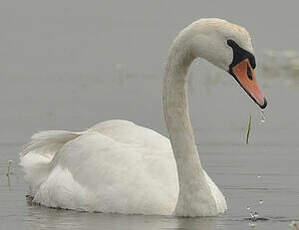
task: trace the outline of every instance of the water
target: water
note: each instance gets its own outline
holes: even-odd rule
[[[293,221],[299,221],[298,142],[299,118],[298,99],[299,74],[295,64],[298,57],[298,33],[292,28],[298,28],[299,18],[295,11],[299,7],[281,2],[273,3],[266,19],[264,13],[269,4],[252,0],[246,7],[246,11],[228,1],[217,7],[199,5],[198,1],[185,5],[180,1],[147,3],[143,5],[137,1],[122,3],[83,3],[67,1],[53,1],[42,4],[32,0],[24,2],[4,1],[1,8],[0,21],[3,35],[0,39],[0,58],[2,65],[0,72],[1,131],[0,136],[0,217],[1,229],[192,229],[210,230],[219,229],[289,229]],[[269,103],[266,110],[267,122],[262,121],[258,108],[227,74],[201,60],[191,67],[189,75],[192,84],[189,91],[191,118],[200,154],[204,167],[226,196],[229,209],[223,216],[208,218],[180,218],[165,216],[120,215],[114,214],[88,213],[51,209],[32,205],[25,200],[27,187],[23,179],[23,174],[18,164],[18,155],[23,145],[35,131],[50,129],[83,130],[97,122],[115,118],[131,120],[167,135],[161,109],[161,95],[163,64],[171,41],[180,29],[197,18],[205,16],[216,16],[239,22],[253,32],[258,64],[256,74],[260,85]],[[251,113],[252,119],[249,144],[245,145],[248,118]],[[288,11],[283,17],[277,17],[285,7]],[[250,213],[259,213],[253,222]],[[263,52],[264,48],[270,50],[270,55]],[[177,8],[182,10],[181,14],[176,13]],[[13,161],[9,168],[9,160]]]
[[[281,102],[288,101],[289,105],[295,105],[299,97],[299,93],[291,88],[275,84],[265,89],[265,93],[271,100],[267,113],[268,119],[262,126],[258,125],[260,120],[258,109],[247,97],[236,84],[232,83],[230,78],[224,78],[224,84],[217,84],[209,91],[205,91],[204,77],[194,80],[195,87],[190,99],[191,114],[201,157],[205,168],[224,193],[227,199],[229,208],[228,212],[220,217],[187,219],[153,216],[129,216],[112,214],[88,213],[50,209],[27,204],[25,197],[27,187],[23,180],[23,175],[18,165],[18,153],[24,143],[34,131],[52,128],[79,130],[87,127],[98,121],[117,117],[118,112],[121,118],[130,119],[166,134],[161,111],[159,89],[162,80],[158,78],[149,80],[145,86],[142,79],[124,79],[124,86],[116,81],[106,81],[99,85],[94,83],[97,80],[78,77],[73,77],[73,83],[70,87],[68,77],[61,77],[58,86],[56,80],[51,79],[36,83],[37,78],[29,76],[25,79],[13,78],[7,79],[8,82],[19,82],[23,95],[29,94],[30,87],[37,87],[35,94],[42,94],[44,99],[33,104],[16,95],[11,101],[16,110],[22,110],[22,116],[18,113],[2,114],[8,121],[2,125],[5,131],[2,135],[0,162],[0,217],[2,226],[12,229],[30,229],[35,228],[46,229],[56,227],[62,229],[100,229],[174,229],[178,228],[191,229],[244,229],[252,227],[263,229],[287,229],[292,220],[299,220],[298,209],[299,202],[298,169],[298,154],[299,146],[297,140],[298,124],[296,119],[299,115],[298,107],[285,105]],[[249,145],[244,144],[248,123],[248,114],[252,114],[252,127]],[[249,212],[258,212],[259,217],[253,224]],[[9,182],[7,176],[9,160],[13,160]],[[106,105],[106,98],[112,101],[113,105]],[[209,100],[213,105],[219,100],[219,105],[210,107]],[[56,86],[56,97],[51,93]],[[230,102],[235,98],[234,107]],[[262,77],[260,81],[269,81]],[[129,108],[123,108],[124,102]],[[114,92],[119,92],[116,99]],[[230,110],[223,110],[224,106]],[[149,88],[157,90],[152,92]],[[86,88],[81,88],[84,83]]]
[[[265,111],[260,111],[261,117],[260,121],[261,123],[265,123],[266,122],[266,118],[264,112]]]
[[[263,204],[263,200],[259,200],[259,204]]]

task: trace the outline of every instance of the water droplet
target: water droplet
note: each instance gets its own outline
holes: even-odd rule
[[[260,215],[256,212],[254,212],[253,216],[254,222],[259,216]]]
[[[261,178],[261,175],[257,175],[257,178]]]
[[[263,200],[259,200],[259,204],[263,204],[264,201]]]
[[[258,219],[259,216],[257,212],[256,211],[253,213],[251,212],[249,213],[250,217],[249,219],[254,222]]]
[[[265,123],[266,122],[266,118],[263,110],[260,111],[261,117],[260,123],[261,121],[261,123]]]

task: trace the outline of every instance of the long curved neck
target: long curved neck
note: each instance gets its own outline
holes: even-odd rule
[[[189,66],[195,58],[192,53],[187,38],[183,38],[179,36],[172,45],[166,64],[163,92],[163,107],[165,119],[167,126],[174,155],[177,165],[179,184],[180,190],[175,212],[176,215],[185,216],[213,215],[216,210],[215,200],[212,195],[206,179],[205,173],[202,168],[194,138],[193,130],[191,125],[188,106],[187,87],[187,74]]]

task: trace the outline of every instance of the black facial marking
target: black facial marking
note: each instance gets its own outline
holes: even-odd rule
[[[237,43],[232,40],[227,40],[227,44],[231,47],[232,47],[233,51],[233,58],[232,62],[229,67],[229,71],[232,75],[232,68],[239,63],[245,59],[248,58],[251,66],[254,69],[256,66],[255,57],[251,53],[240,47]]]
[[[252,80],[253,80],[252,75],[252,73],[249,65],[248,64],[247,62],[247,74],[249,79]]]

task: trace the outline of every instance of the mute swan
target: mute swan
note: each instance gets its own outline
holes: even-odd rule
[[[42,131],[33,135],[30,142],[26,145],[20,155],[21,164],[25,173],[25,179],[30,187],[30,195],[35,202],[45,206],[79,210],[131,214],[147,214],[189,216],[214,216],[224,212],[227,208],[224,196],[204,170],[201,165],[194,138],[189,116],[186,89],[188,68],[195,58],[203,58],[231,74],[252,99],[262,108],[266,107],[267,102],[257,84],[254,72],[255,62],[250,35],[244,28],[220,19],[213,18],[209,19],[201,19],[184,28],[172,43],[166,63],[163,92],[163,107],[170,140],[154,131],[125,120],[111,120],[99,123],[84,132],[75,132],[59,130]]]

